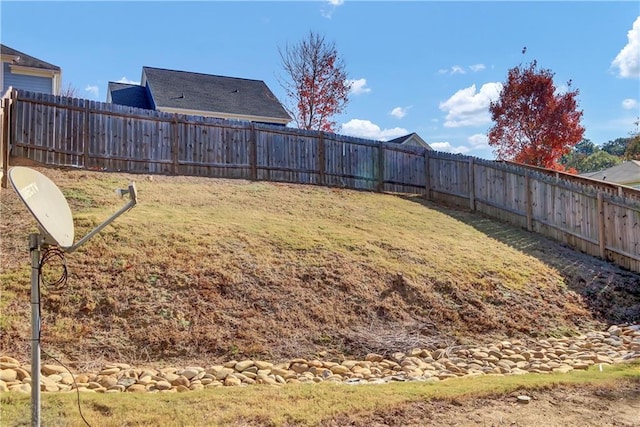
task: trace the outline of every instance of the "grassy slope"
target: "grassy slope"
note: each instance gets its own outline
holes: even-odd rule
[[[43,288],[43,347],[84,366],[106,360],[192,363],[243,357],[278,359],[307,356],[322,350],[358,356],[374,350],[383,353],[444,343],[487,340],[507,336],[528,336],[570,333],[583,328],[603,326],[604,321],[628,321],[638,316],[640,278],[595,259],[580,255],[531,234],[460,211],[443,208],[414,197],[370,193],[320,187],[182,177],[156,177],[151,181],[142,176],[40,169],[63,190],[74,213],[77,240],[123,204],[112,191],[136,179],[141,203],[75,253],[66,256],[70,277],[64,289]],[[3,190],[0,222],[2,241],[0,351],[27,360],[29,344],[29,260],[25,239],[36,225],[11,188]],[[53,267],[44,274],[52,278],[59,270]]]

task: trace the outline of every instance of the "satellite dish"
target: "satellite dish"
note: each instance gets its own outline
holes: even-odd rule
[[[118,217],[136,205],[137,201],[137,190],[134,182],[130,182],[127,189],[117,190],[119,196],[129,195],[130,199],[128,203],[74,244],[74,227],[72,214],[65,197],[60,190],[49,178],[37,171],[29,168],[16,166],[10,169],[8,175],[14,189],[37,221],[41,233],[31,233],[29,237],[29,248],[31,256],[31,282],[32,334],[31,345],[32,361],[31,365],[32,385],[31,393],[32,409],[32,426],[40,426],[40,311],[40,275],[42,266],[41,249],[55,244],[68,253],[73,252],[99,232]]]
[[[65,249],[72,247],[74,242],[74,226],[72,214],[66,199],[60,190],[48,177],[37,171],[29,168],[16,166],[11,168],[8,175],[12,185],[38,223],[39,227],[45,233],[45,240],[47,236],[59,247]]]

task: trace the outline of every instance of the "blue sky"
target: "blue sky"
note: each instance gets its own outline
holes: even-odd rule
[[[554,81],[561,91],[570,79],[579,91],[579,106],[584,112],[585,137],[598,144],[629,135],[640,112],[640,4],[636,1],[577,2],[459,1],[444,2],[426,1],[367,2],[354,0],[263,2],[232,1],[161,2],[139,1],[117,2],[32,2],[3,0],[0,4],[1,22],[0,40],[4,44],[63,68],[63,87],[70,83],[82,97],[105,102],[108,81],[139,82],[142,66],[156,67],[263,80],[282,102],[285,98],[277,77],[283,75],[277,48],[300,41],[311,30],[323,34],[327,40],[335,42],[353,82],[351,100],[344,114],[337,117],[339,133],[384,140],[415,131],[437,150],[457,152],[493,160],[493,151],[486,143],[486,134],[491,125],[487,104],[496,98],[510,68],[533,60],[555,73]]]

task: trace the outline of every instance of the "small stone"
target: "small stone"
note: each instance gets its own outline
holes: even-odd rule
[[[20,366],[20,364],[16,362],[17,363],[9,362],[0,362],[0,369],[12,369],[19,368]]]
[[[225,367],[225,368],[220,369],[218,372],[214,373],[216,379],[219,380],[223,380],[227,378],[230,374],[234,372],[234,369]]]
[[[271,370],[271,374],[276,375],[284,376],[289,374],[289,371],[286,369],[279,368],[277,367],[273,367]]]
[[[229,376],[224,379],[224,385],[227,386],[240,386],[242,382],[241,380],[237,378],[232,376]]]
[[[67,370],[64,366],[56,365],[46,364],[41,367],[41,372],[45,375],[59,374],[62,373],[67,372]]]
[[[31,393],[31,385],[29,384],[15,384],[17,385],[9,386],[9,391],[13,392],[26,393],[26,394]]]
[[[384,360],[384,358],[382,355],[374,353],[370,353],[366,355],[365,360],[365,361],[376,362],[380,362]]]
[[[262,361],[255,361],[254,363],[256,367],[260,370],[270,369],[274,367],[273,363]]]
[[[126,388],[136,383],[136,380],[132,378],[123,378],[125,377],[121,378],[117,381],[118,386],[119,385],[121,385],[125,387]]]
[[[76,377],[76,383],[88,383],[89,381],[89,375],[87,374],[81,374]]]
[[[516,397],[518,402],[523,404],[527,404],[531,401],[531,397],[524,395],[520,395]]]
[[[290,370],[291,370],[299,374],[306,372],[309,370],[309,366],[305,363],[295,362],[290,364]]]
[[[445,349],[438,349],[431,353],[434,360],[437,360],[448,357],[447,356],[446,351]]]
[[[110,376],[103,376],[98,382],[101,386],[106,388],[107,389],[117,384],[118,380],[114,377]]]
[[[248,368],[255,365],[253,360],[244,360],[235,364],[234,369],[239,372],[242,372]]]
[[[171,381],[170,384],[173,386],[178,386],[182,385],[183,386],[188,387],[190,384],[189,380],[183,376],[179,376]]]
[[[111,375],[116,374],[120,372],[120,368],[116,367],[110,367],[112,368],[107,368],[100,371],[99,375]]]
[[[190,367],[188,368],[187,368],[181,372],[180,371],[180,375],[190,380],[197,376],[203,369],[195,367]]]
[[[172,384],[165,380],[166,381],[158,381],[155,385],[155,387],[159,390],[167,390],[172,388]]]
[[[125,389],[127,392],[138,393],[146,392],[146,388],[144,385],[140,384],[134,384]]]
[[[341,365],[336,365],[330,369],[333,374],[342,375],[346,374],[346,373],[350,372],[349,368],[345,366]]]
[[[16,370],[14,369],[2,369],[0,372],[0,380],[5,382],[9,382],[17,380],[18,375]]]
[[[346,360],[342,362],[341,365],[346,367],[350,370],[357,365],[358,365],[359,362],[355,360]]]
[[[19,366],[20,366],[20,362],[16,359],[8,356],[0,356],[0,363],[6,363],[13,364]]]

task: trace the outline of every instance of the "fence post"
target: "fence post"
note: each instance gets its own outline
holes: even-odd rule
[[[8,188],[8,173],[10,152],[11,140],[11,128],[12,124],[11,109],[13,102],[18,92],[10,87],[2,100],[0,115],[0,159],[2,171],[1,170],[2,176],[0,184],[1,188]]]
[[[528,169],[525,172],[525,196],[526,210],[527,230],[531,232],[533,229],[533,210],[532,201],[531,186],[530,181],[531,183],[530,175]]]
[[[251,122],[250,127],[250,154],[249,152],[250,158],[249,157],[250,167],[250,178],[255,181],[258,179],[257,174],[257,138],[255,126],[254,122]]]
[[[319,173],[319,178],[318,176],[320,186],[325,184],[325,153],[324,136],[324,132],[320,131],[319,136],[317,148],[318,152],[317,153],[317,165]]]
[[[605,206],[603,194],[602,192],[597,192],[597,205],[599,214],[598,217],[598,226],[599,254],[601,258],[605,259],[606,253],[605,213]]]
[[[90,115],[89,106],[89,101],[84,99],[85,108],[84,112],[83,125],[83,137],[84,163],[84,168],[88,170],[91,166],[90,152],[89,123],[89,113]]]
[[[178,134],[179,136],[178,127],[178,115],[179,114],[175,113],[173,122],[172,149],[172,171],[174,175],[178,175],[179,159],[179,147]]]
[[[430,150],[428,149],[426,150],[425,151],[425,181],[426,199],[429,200],[431,199],[431,191],[430,193],[431,188],[430,171]]]
[[[384,151],[382,142],[378,144],[378,165],[377,188],[377,192],[382,192],[384,189]]]
[[[0,102],[0,122],[1,129],[0,136],[0,160],[2,168],[2,176],[0,184],[1,188],[8,188],[8,183],[7,179],[8,167],[7,160],[8,156],[7,154],[8,150],[7,131],[8,124],[6,119],[7,113],[6,111],[8,102],[6,98],[3,97]]]
[[[471,212],[476,210],[475,199],[475,181],[474,177],[475,173],[474,162],[474,157],[469,157],[469,172],[468,170],[469,199]]]

